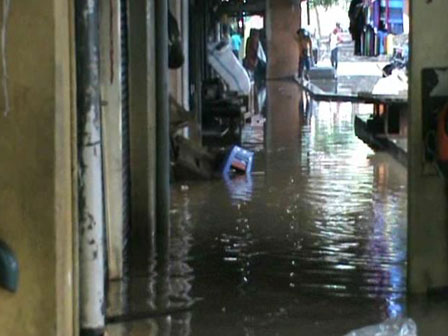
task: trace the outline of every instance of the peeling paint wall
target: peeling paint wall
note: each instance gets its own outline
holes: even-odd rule
[[[448,224],[448,202],[445,181],[430,169],[424,169],[423,160],[422,111],[422,97],[421,72],[423,68],[428,67],[448,66],[448,31],[444,26],[448,9],[448,1],[440,0],[425,1],[421,0],[411,0],[411,72],[410,91],[411,113],[409,129],[409,144],[408,149],[410,158],[409,167],[409,248],[409,288],[412,292],[421,293],[433,287],[448,286]]]
[[[72,335],[74,319],[73,298],[73,244],[71,170],[71,137],[70,126],[72,95],[71,84],[70,2],[65,0],[18,1],[12,0],[8,32],[8,57],[9,89],[11,108],[9,115],[0,119],[0,237],[12,247],[17,255],[21,273],[18,293],[10,294],[0,289],[0,335],[42,336],[55,335]],[[0,106],[5,102],[0,96]]]

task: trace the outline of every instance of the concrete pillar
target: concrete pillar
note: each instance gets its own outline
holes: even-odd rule
[[[155,17],[154,0],[144,0],[142,1],[129,1],[129,57],[130,113],[130,129],[131,139],[130,143],[131,159],[131,219],[132,237],[137,243],[132,245],[139,247],[138,256],[146,260],[145,253],[154,248],[155,221],[156,181],[156,96],[155,41]]]
[[[268,57],[268,72],[267,77],[271,79],[293,76],[298,71],[298,49],[295,34],[300,25],[300,18],[301,14],[299,5],[293,3],[289,0],[267,0],[266,26]],[[273,116],[268,113],[265,134],[265,140],[266,150],[268,150],[273,146],[272,141],[272,136],[275,131],[273,128],[275,123],[271,120]],[[268,89],[268,96],[274,90],[278,89],[277,85],[271,84]],[[269,106],[276,103],[268,99]],[[267,108],[268,112],[272,109]]]
[[[122,61],[121,30],[121,15],[120,0],[100,0],[100,19],[101,47],[100,51],[101,59],[101,86],[102,108],[104,160],[105,202],[105,217],[107,228],[108,256],[108,271],[110,279],[120,279],[123,275],[123,250],[126,237],[123,236],[124,226],[123,210],[125,206],[123,190],[123,154],[122,115],[122,92],[121,88],[122,78],[122,70],[121,65]]]
[[[408,289],[414,293],[424,293],[428,290],[439,287],[448,286],[448,227],[447,223],[448,215],[448,201],[446,191],[446,180],[442,179],[436,172],[433,165],[424,163],[424,142],[422,134],[422,69],[429,67],[446,66],[448,58],[448,30],[440,27],[448,10],[448,1],[432,1],[432,2],[413,0],[411,4],[411,62],[410,95],[411,114],[409,120],[409,142],[408,146],[409,156],[409,213],[408,236]]]
[[[11,294],[0,289],[0,334],[28,336],[75,335],[76,323],[74,288],[76,281],[73,264],[74,238],[73,211],[71,119],[74,115],[75,99],[73,99],[72,70],[73,32],[71,19],[73,15],[71,0],[42,0],[38,2],[25,2],[12,0],[7,43],[9,96],[12,109],[7,117],[0,117],[0,230],[0,237],[10,245],[17,255],[20,269],[19,287],[17,293]],[[4,99],[0,94],[0,106],[4,106]]]
[[[268,78],[274,78],[290,76],[294,75],[298,69],[298,56],[299,56],[297,43],[295,39],[296,33],[300,26],[300,21],[301,13],[299,4],[293,4],[291,0],[268,0],[267,11],[267,35],[268,51],[278,51],[268,55]]]
[[[156,38],[156,110],[157,129],[156,136],[157,141],[156,188],[157,197],[156,204],[156,215],[157,223],[156,228],[157,252],[158,262],[161,266],[169,261],[170,227],[170,174],[171,170],[170,163],[170,122],[169,99],[169,73],[168,62],[169,50],[168,46],[169,42],[168,31],[168,0],[155,0]]]

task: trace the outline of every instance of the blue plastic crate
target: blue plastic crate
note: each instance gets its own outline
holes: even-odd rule
[[[243,173],[250,174],[252,169],[254,153],[250,151],[244,149],[238,146],[234,146],[227,157],[224,163],[223,172],[224,174],[228,174],[232,169]]]

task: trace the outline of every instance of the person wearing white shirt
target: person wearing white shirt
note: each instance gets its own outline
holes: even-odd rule
[[[340,24],[336,22],[336,26],[330,35],[330,42],[331,60],[331,64],[334,69],[337,70],[338,64],[338,59],[339,45],[340,45],[342,41],[341,34],[340,36],[341,31]]]

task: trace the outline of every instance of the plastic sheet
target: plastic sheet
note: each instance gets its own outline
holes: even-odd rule
[[[376,325],[366,327],[349,333],[344,336],[417,336],[417,327],[415,323],[412,319],[395,319],[393,320],[389,320],[383,323]]]
[[[208,59],[209,63],[229,87],[230,90],[245,95],[249,94],[251,85],[249,76],[240,61],[235,56],[232,51],[232,47],[229,43],[220,42],[209,44],[208,49]]]

